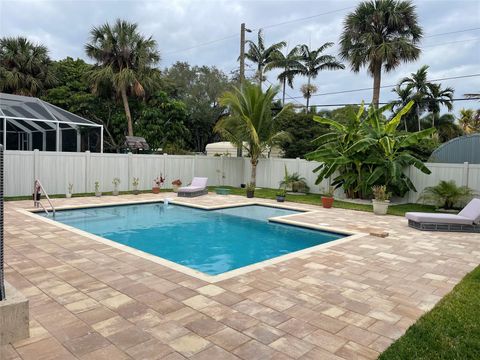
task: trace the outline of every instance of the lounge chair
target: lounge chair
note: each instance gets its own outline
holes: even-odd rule
[[[457,215],[451,214],[446,214],[411,212],[406,213],[405,216],[408,220],[408,225],[413,228],[420,230],[431,231],[471,232],[480,232],[480,199],[476,198],[470,201]]]
[[[208,178],[204,177],[194,177],[190,185],[188,186],[182,187],[178,189],[177,195],[180,197],[194,197],[208,194],[207,184]]]

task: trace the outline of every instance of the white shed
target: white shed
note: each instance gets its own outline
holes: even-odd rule
[[[206,145],[206,152],[207,156],[218,156],[222,155],[227,156],[236,157],[237,153],[237,147],[233,144],[227,141],[228,142],[221,142],[211,143]],[[270,152],[270,157],[275,158],[279,158],[283,156],[283,151],[277,147],[273,147]],[[263,155],[268,158],[268,153],[266,151]],[[243,144],[246,146],[246,143]],[[245,151],[244,154],[245,157]]]

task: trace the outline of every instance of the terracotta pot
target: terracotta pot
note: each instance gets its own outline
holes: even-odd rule
[[[334,198],[332,197],[328,197],[322,196],[321,199],[323,208],[331,208],[333,206]]]
[[[160,188],[158,187],[152,187],[152,193],[157,194],[161,193],[160,192]]]

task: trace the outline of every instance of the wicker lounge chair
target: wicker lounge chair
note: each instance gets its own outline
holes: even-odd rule
[[[178,191],[177,195],[180,197],[194,197],[208,194],[207,184],[208,178],[204,177],[194,177],[190,185],[188,186],[179,188]]]
[[[420,230],[431,231],[469,232],[480,232],[480,199],[477,198],[470,201],[465,208],[456,215],[452,214],[436,214],[416,212],[410,212],[405,214],[405,216],[408,220],[408,225],[413,228]]]

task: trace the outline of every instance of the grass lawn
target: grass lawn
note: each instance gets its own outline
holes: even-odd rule
[[[436,209],[432,206],[419,204],[413,204],[409,204],[395,205],[391,205],[388,210],[388,214],[400,216],[404,216],[406,212],[413,211],[434,212]],[[317,194],[287,195],[286,201],[321,206],[321,195]],[[335,200],[333,207],[369,212],[373,212],[373,205],[357,204],[339,200]],[[255,191],[255,197],[259,198],[274,199],[276,198],[277,189],[260,188]],[[226,186],[221,186],[224,188],[229,188],[231,194],[238,195],[245,195],[245,189]],[[26,200],[30,200],[32,196],[18,196],[14,197],[5,197],[5,201]],[[94,193],[77,193],[72,196],[75,197],[94,196]],[[53,195],[48,195],[52,198],[64,198],[65,194],[55,194]],[[150,193],[152,190],[145,190],[140,193]],[[171,191],[170,189],[163,189],[160,191],[164,192]],[[132,193],[127,191],[125,192],[120,192],[120,194],[128,194]],[[104,192],[103,195],[111,195],[111,192]],[[209,187],[209,191],[214,191],[215,187]]]
[[[432,206],[420,204],[404,204],[400,205],[393,205],[389,207],[388,214],[400,216],[404,216],[405,212],[413,211],[434,212],[435,208]],[[317,194],[287,195],[286,201],[321,206],[321,195]],[[373,212],[373,208],[372,205],[361,204],[357,204],[339,200],[335,200],[333,206],[334,207],[362,211]],[[255,197],[259,198],[274,199],[278,190],[263,188],[255,190]],[[245,195],[245,189],[224,186],[231,189],[231,194],[240,195]],[[214,191],[215,187],[211,187],[209,191]]]
[[[472,359],[480,359],[480,265],[470,273],[447,295],[429,312],[424,315],[413,325],[409,328],[405,334],[388,348],[378,359],[382,360],[395,360],[412,359],[437,360],[456,359],[461,360]]]

